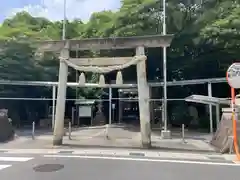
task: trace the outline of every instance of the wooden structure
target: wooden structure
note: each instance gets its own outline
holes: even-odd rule
[[[119,96],[118,104],[118,122],[121,123],[130,123],[130,121],[134,123],[139,123],[139,118],[138,99],[138,90],[135,88],[131,88],[127,89],[119,89],[118,92],[118,98]]]
[[[94,105],[95,101],[93,100],[94,101],[86,100],[82,100],[78,101],[75,101],[76,111],[76,116],[74,124],[81,125],[92,125],[93,123],[93,115]]]

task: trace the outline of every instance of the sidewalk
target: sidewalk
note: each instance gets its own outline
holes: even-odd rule
[[[79,149],[77,148],[74,148],[70,149],[0,149],[0,153],[9,154],[13,155],[14,154],[23,155],[21,154],[44,155],[53,155],[81,156],[99,156],[118,157],[122,157],[143,158],[150,158],[169,159],[173,159],[178,160],[176,159],[189,160],[196,160],[219,161],[233,161],[236,159],[234,155],[230,155],[226,156],[220,154],[202,153],[176,152],[166,151],[142,150],[124,149],[120,149],[108,148],[110,149],[102,148],[95,149],[83,148]]]
[[[110,138],[108,139],[104,137],[81,137],[73,136],[70,141],[66,135],[63,140],[63,145],[56,147],[52,145],[52,135],[42,135],[36,137],[33,141],[31,137],[19,137],[15,140],[7,143],[0,144],[0,149],[12,149],[16,148],[23,149],[33,149],[50,148],[48,149],[57,148],[65,148],[69,149],[76,148],[120,148],[137,149],[141,149],[141,143],[139,138]],[[208,152],[215,153],[215,151],[208,143],[203,140],[186,139],[184,143],[181,139],[176,138],[172,139],[164,140],[152,135],[152,148],[150,148],[154,150],[165,151],[180,151],[203,152]]]
[[[48,148],[50,149],[55,148],[59,149],[64,148],[70,149],[75,148],[115,148],[138,149],[143,149],[141,146],[141,135],[139,131],[139,127],[122,125],[113,125],[110,127],[106,128],[107,126],[86,127],[78,128],[73,128],[71,134],[71,141],[68,136],[68,131],[66,128],[66,135],[63,140],[63,145],[57,147],[52,145],[53,134],[51,129],[47,130],[36,130],[34,141],[32,138],[32,133],[31,129],[18,130],[16,131],[17,137],[16,139],[7,143],[0,143],[0,149],[42,149]],[[181,137],[181,132],[178,130],[172,130],[172,139],[161,139],[160,132],[159,130],[152,131],[151,137],[152,145],[150,149],[154,150],[163,151],[180,151],[201,152],[205,152],[215,153],[215,149],[208,143],[211,137],[209,134],[203,133],[190,132],[186,131],[184,141]]]

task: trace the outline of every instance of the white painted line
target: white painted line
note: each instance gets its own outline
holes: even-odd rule
[[[9,149],[11,150],[6,150],[8,151],[4,153],[7,154],[54,154],[60,152],[58,151],[62,151],[58,149]]]
[[[240,164],[228,163],[209,162],[197,161],[178,160],[171,160],[155,159],[151,159],[135,158],[115,157],[111,157],[93,156],[85,156],[67,155],[44,155],[44,157],[49,158],[74,158],[91,159],[97,159],[114,160],[119,160],[132,161],[153,162],[172,163],[189,164],[193,164],[210,165],[227,166],[240,166]]]
[[[98,155],[96,154],[106,155],[111,156],[109,155],[122,156],[129,156],[129,151],[110,150],[103,150],[99,149],[101,150],[87,149],[89,150],[74,150],[72,154],[75,155]]]
[[[201,159],[205,160],[209,160],[210,159],[205,156],[200,154],[182,153],[164,153],[160,152],[159,155],[160,158],[167,158],[182,159],[190,159],[195,160],[193,159],[197,160]]]
[[[0,165],[0,170],[13,166],[11,165]]]
[[[100,154],[106,156],[129,156],[131,152],[132,153],[143,153],[145,154],[145,158],[156,158],[177,159],[182,159],[201,160],[210,160],[209,155],[198,154],[194,153],[187,153],[167,152],[146,151],[136,150],[129,150],[109,149],[61,149],[55,148],[57,149],[52,148],[54,149],[0,149],[0,151],[7,151],[2,153],[7,154],[29,154],[38,154],[42,155],[51,154],[57,154],[61,151],[73,151],[73,152],[68,154],[75,155],[96,155]],[[230,160],[231,161],[235,160],[235,158],[225,158],[228,156],[220,155],[216,157],[222,157],[226,160]],[[215,154],[214,157],[216,156]]]
[[[137,153],[141,153],[145,154],[145,157],[150,158],[159,158],[157,157],[163,158],[180,159],[190,159],[197,160],[201,159],[206,160],[210,160],[206,156],[198,154],[188,154],[168,152],[160,152],[142,151],[131,151],[109,150],[77,150],[72,153],[74,155],[95,155],[99,154],[107,156],[113,155],[118,156],[129,156],[131,152],[132,154]],[[47,154],[46,152],[45,154]]]
[[[33,159],[34,158],[26,157],[0,157],[0,161],[9,161],[13,162],[14,161],[19,162],[23,162],[28,161]]]

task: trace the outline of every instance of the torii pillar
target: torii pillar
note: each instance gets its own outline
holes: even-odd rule
[[[63,140],[64,132],[64,124],[66,97],[67,82],[68,72],[68,65],[65,63],[64,58],[65,60],[69,59],[69,45],[70,44],[66,43],[64,48],[61,51],[60,55],[60,59],[58,83],[57,99],[56,108],[55,121],[54,128],[53,145],[61,145]]]
[[[147,82],[146,63],[145,61],[142,61],[137,64],[137,74],[138,94],[138,100],[140,121],[141,137],[142,145],[144,148],[148,148],[151,147],[151,132],[150,113],[150,107],[149,102],[150,98],[149,87]],[[136,48],[136,55],[145,55],[145,51],[143,46],[140,46]]]
[[[152,35],[150,36],[121,37],[107,38],[86,39],[78,40],[54,41],[46,41],[41,43],[40,49],[43,51],[61,51],[61,55],[59,72],[59,79],[57,100],[56,107],[55,123],[54,130],[53,145],[60,145],[63,143],[64,127],[65,104],[66,96],[66,89],[68,69],[66,64],[61,59],[68,59],[78,63],[80,66],[87,62],[81,58],[69,58],[69,50],[92,50],[90,49],[99,50],[124,49],[136,49],[136,55],[145,55],[144,48],[163,47],[169,47],[172,40],[173,35]],[[140,120],[141,134],[141,143],[142,147],[149,148],[151,145],[151,131],[150,114],[149,99],[150,101],[149,92],[149,87],[147,82],[146,69],[146,62],[144,61],[137,64],[137,79],[138,87],[139,109]],[[112,64],[119,64],[119,62],[112,62]],[[104,65],[104,62],[99,62],[99,64]]]

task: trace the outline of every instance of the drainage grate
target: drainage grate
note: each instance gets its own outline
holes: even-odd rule
[[[145,154],[144,153],[140,153],[130,152],[129,155],[132,156],[145,156]]]
[[[33,168],[34,171],[39,172],[55,172],[64,168],[64,165],[58,164],[41,164],[43,165],[39,165]]]
[[[60,151],[57,153],[68,154],[72,154],[74,152],[72,151]]]
[[[225,158],[221,157],[208,156],[209,159],[214,160],[225,160]]]

